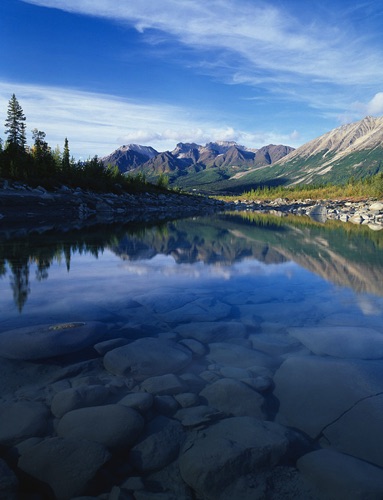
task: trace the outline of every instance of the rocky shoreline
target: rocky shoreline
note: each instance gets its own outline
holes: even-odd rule
[[[95,193],[79,188],[74,189],[64,186],[54,191],[48,191],[42,187],[32,188],[24,184],[16,182],[11,184],[5,181],[0,186],[0,225],[19,224],[36,226],[55,223],[55,227],[71,223],[89,224],[139,220],[146,221],[166,219],[170,217],[184,217],[210,213],[221,209],[225,206],[224,202],[206,197],[200,196],[194,196],[172,192],[165,193],[148,192],[133,194]]]
[[[255,211],[265,213],[270,213],[281,216],[290,214],[300,216],[308,216],[316,221],[324,223],[327,220],[338,220],[355,224],[367,225],[373,230],[379,230],[383,229],[383,201],[379,201],[375,199],[368,199],[360,201],[338,200],[326,200],[318,201],[309,199],[305,200],[289,200],[280,198],[272,201],[262,201],[236,200],[227,204],[228,208],[240,211]]]
[[[133,194],[95,193],[79,188],[71,188],[64,186],[54,191],[48,191],[42,187],[32,188],[23,183],[3,181],[0,185],[0,226],[31,226],[35,227],[51,225],[58,229],[75,224],[82,226],[103,223],[139,221],[154,221],[207,214],[224,210],[249,211],[272,214],[281,216],[286,215],[308,216],[315,221],[323,223],[327,220],[336,220],[369,226],[370,230],[383,230],[383,200],[367,199],[358,201],[342,200],[290,200],[283,198],[272,200],[238,200],[227,202],[208,197],[171,192],[163,193],[148,192]]]

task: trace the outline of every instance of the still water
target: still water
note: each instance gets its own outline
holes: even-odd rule
[[[104,226],[58,233],[52,230],[21,235],[3,231],[0,246],[0,450],[5,480],[0,486],[0,497],[9,498],[72,498],[83,495],[99,498],[182,499],[383,498],[383,233],[334,221],[323,225],[304,218],[277,217],[248,213],[229,213],[152,225]]]

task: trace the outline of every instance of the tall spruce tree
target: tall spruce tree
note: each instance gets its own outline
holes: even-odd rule
[[[70,152],[69,147],[68,140],[69,139],[65,138],[63,155],[62,156],[62,168],[65,173],[66,173],[69,171],[70,167]]]
[[[5,133],[8,137],[8,144],[21,149],[25,149],[26,143],[26,126],[25,124],[26,118],[20,105],[14,93],[9,102],[8,107],[7,118],[5,122],[5,126],[6,128]]]

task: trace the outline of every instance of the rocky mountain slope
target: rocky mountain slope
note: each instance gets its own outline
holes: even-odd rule
[[[252,185],[262,183],[284,184],[289,185],[302,183],[307,184],[311,183],[332,182],[336,183],[343,182],[352,177],[357,179],[372,175],[383,169],[383,117],[376,118],[369,116],[357,122],[341,126],[303,145],[284,157],[275,161],[271,167],[249,171],[241,176],[240,182],[236,182],[237,186]]]
[[[130,144],[128,145],[123,145],[112,153],[101,159],[105,165],[118,166],[119,170],[123,172],[128,172],[138,167],[159,154],[154,148],[135,144]]]
[[[122,172],[144,173],[149,180],[155,180],[162,172],[169,176],[170,184],[185,189],[203,191],[210,193],[239,193],[261,186],[331,183],[342,183],[352,178],[359,179],[375,174],[383,169],[383,117],[376,118],[369,116],[357,122],[341,126],[307,143],[295,150],[289,146],[277,145],[270,145],[257,149],[250,149],[230,141],[211,142],[203,146],[193,143],[179,143],[173,151],[158,153],[153,148],[135,145],[124,146],[102,160],[105,164],[110,163],[118,166]]]

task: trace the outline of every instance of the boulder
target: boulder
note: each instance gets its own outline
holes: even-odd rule
[[[174,414],[179,408],[179,404],[172,395],[166,395],[162,396],[154,396],[154,410],[159,413],[165,415],[170,416]]]
[[[209,406],[205,405],[200,405],[195,407],[187,408],[183,408],[179,410],[174,414],[174,418],[180,421],[184,427],[196,427],[205,426],[224,417],[223,413]]]
[[[141,387],[142,390],[155,395],[173,395],[178,394],[184,391],[184,386],[182,382],[176,375],[172,374],[166,374],[162,375],[148,378],[142,382]]]
[[[295,339],[288,335],[279,333],[261,333],[257,334],[252,334],[248,337],[251,341],[253,348],[263,352],[272,356],[278,356],[286,354],[290,352],[297,351],[301,346],[299,342]]]
[[[19,493],[18,491],[19,487],[19,483],[17,478],[14,472],[9,468],[7,464],[4,460],[0,459],[0,499],[5,500],[17,500],[19,497]]]
[[[341,358],[370,359],[379,359],[383,358],[383,333],[375,329],[356,326],[322,326],[318,327],[288,328],[289,334],[297,339],[314,353],[321,356],[326,355]]]
[[[203,356],[207,353],[207,349],[205,345],[198,341],[194,339],[185,339],[179,342],[179,343],[190,350],[192,353],[194,357],[199,357]]]
[[[107,451],[101,444],[80,439],[66,439],[55,437],[45,440],[26,450],[20,457],[18,463],[19,468],[34,478],[39,480],[49,485],[53,491],[57,500],[68,500],[83,493],[89,483],[96,475],[99,469],[111,458]]]
[[[369,208],[372,211],[382,211],[383,209],[383,203],[381,202],[375,202],[371,204]]]
[[[142,440],[133,447],[130,452],[130,461],[135,468],[141,472],[146,472],[161,469],[170,463],[178,457],[180,446],[184,439],[184,433],[181,423],[163,416],[158,416],[149,422],[146,433]]]
[[[185,323],[191,323],[211,321],[218,321],[229,316],[231,312],[231,306],[214,298],[204,297],[188,303],[181,307],[159,315],[163,320],[172,324]]]
[[[205,344],[213,342],[219,342],[230,339],[237,338],[245,338],[246,334],[246,328],[241,322],[205,322],[189,323],[176,326],[175,330],[184,338],[191,338]]]
[[[383,364],[379,361],[352,360],[325,358],[315,356],[291,357],[284,362],[275,374],[274,379],[275,386],[274,395],[279,401],[279,411],[276,417],[277,422],[300,429],[313,438],[318,437],[326,426],[332,423],[362,399],[383,392]]]
[[[192,356],[191,351],[175,342],[167,340],[162,340],[148,337],[137,340],[127,345],[108,352],[104,357],[104,365],[107,370],[116,375],[131,375],[135,380],[140,381],[150,377],[171,373],[175,373],[185,367],[191,362]]]
[[[383,497],[383,470],[368,463],[350,456],[327,449],[322,449],[307,454],[301,457],[297,462],[297,466],[306,479],[318,489],[322,493],[323,497],[329,500],[381,500]]]
[[[222,420],[192,436],[184,444],[179,463],[182,478],[196,493],[196,497],[210,500],[239,498],[249,500],[256,498],[265,498],[264,493],[265,485],[259,485],[257,478],[260,471],[265,468],[272,468],[282,461],[295,456],[295,447],[299,439],[293,432],[273,422],[266,422],[250,417],[234,417]]]
[[[128,394],[117,403],[129,407],[142,413],[146,413],[152,406],[154,402],[154,399],[152,394],[141,392],[133,393]]]
[[[115,339],[111,339],[100,342],[94,345],[94,349],[102,356],[106,354],[109,351],[121,346],[126,345],[130,342],[128,340],[124,338],[113,338]]]
[[[382,423],[383,409],[383,394],[368,397],[358,402],[333,423],[324,429],[323,433],[332,447],[340,451],[377,465],[383,468],[383,459],[382,450],[380,444],[383,444],[383,427]]]
[[[182,408],[185,408],[197,405],[199,402],[199,397],[197,394],[189,392],[188,393],[184,392],[185,393],[181,393],[174,396],[175,399],[179,404]]]
[[[9,359],[26,360],[39,360],[62,355],[77,351],[92,345],[104,335],[106,328],[102,322],[79,322],[55,324],[45,324],[15,329],[0,334],[0,357],[4,357]]]
[[[134,410],[125,406],[118,404],[99,406],[77,409],[65,414],[59,423],[57,431],[59,436],[71,439],[86,439],[93,442],[99,443],[112,450],[130,447],[139,437],[144,427],[144,421],[141,415]]]
[[[247,416],[263,418],[265,415],[264,405],[265,401],[261,395],[242,382],[233,379],[223,378],[207,386],[201,391],[200,396],[206,400],[208,405],[228,415],[241,416]]]
[[[12,446],[28,438],[36,436],[44,436],[47,431],[48,422],[50,414],[49,410],[43,403],[36,402],[19,401],[21,402],[9,403],[0,405],[0,446]]]
[[[85,386],[83,385],[76,388],[70,388],[59,392],[53,397],[51,405],[51,411],[57,418],[61,418],[65,413],[79,408],[99,405],[105,402],[109,395],[110,391],[105,386],[99,385],[95,385]]]
[[[150,472],[145,478],[145,482],[152,491],[134,491],[134,500],[195,500],[195,497],[192,491],[182,478],[179,469],[178,462],[175,461],[158,471]]]
[[[206,357],[210,362],[238,368],[248,368],[254,365],[267,367],[268,368],[274,368],[280,365],[280,361],[262,352],[231,343],[220,342],[218,343],[213,343],[209,344],[209,353]]]

